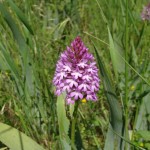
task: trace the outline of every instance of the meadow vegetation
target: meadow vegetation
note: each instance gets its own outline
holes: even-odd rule
[[[150,51],[150,22],[141,20],[141,12],[143,8],[149,2],[145,0],[82,0],[18,0],[1,0],[0,3],[0,123],[0,148],[7,148],[18,150],[22,149],[27,150],[32,149],[32,142],[24,143],[24,139],[28,136],[38,143],[37,149],[62,150],[77,149],[94,150],[98,149],[111,150],[124,150],[150,149]],[[75,135],[75,145],[71,147],[71,122],[74,106],[65,104],[64,95],[57,97],[54,93],[55,88],[52,83],[57,61],[60,55],[66,48],[77,36],[80,36],[85,45],[95,57],[99,69],[100,85],[97,102],[89,101],[79,104],[78,117]],[[21,141],[15,134],[19,135],[23,132],[22,138],[23,144],[17,147]],[[9,126],[15,127],[8,131]],[[13,138],[16,142],[11,143]],[[30,148],[24,147],[22,146],[29,146]]]

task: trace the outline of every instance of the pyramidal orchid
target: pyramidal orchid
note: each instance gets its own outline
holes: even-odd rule
[[[150,2],[148,5],[144,7],[142,12],[141,15],[142,20],[150,20]]]
[[[98,76],[98,69],[95,61],[93,55],[88,52],[88,48],[86,48],[80,37],[76,37],[76,39],[71,43],[70,47],[67,47],[65,51],[60,55],[60,59],[58,61],[56,65],[56,69],[54,77],[53,82],[56,88],[55,95],[59,95],[64,92],[66,93],[66,98],[67,104],[74,104],[76,100],[81,100],[83,99],[96,101],[97,99],[96,93],[99,89],[99,84],[100,80]]]

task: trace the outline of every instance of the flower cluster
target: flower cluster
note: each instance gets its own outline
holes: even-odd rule
[[[66,92],[66,100],[68,104],[74,104],[75,100],[80,100],[84,98],[87,100],[91,100],[96,101],[97,99],[96,93],[99,89],[99,84],[100,80],[98,76],[98,70],[96,66],[96,63],[94,59],[93,55],[88,52],[88,48],[86,48],[80,37],[76,37],[76,39],[72,42],[70,47],[66,47],[68,48],[60,55],[60,58],[58,62],[57,61],[56,69],[53,81],[53,83],[56,87],[56,95],[60,95],[61,93]]]
[[[150,2],[148,5],[144,7],[142,12],[141,15],[142,20],[150,20]]]

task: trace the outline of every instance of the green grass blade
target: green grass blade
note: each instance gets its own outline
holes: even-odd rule
[[[104,150],[113,150],[114,148],[114,135],[111,129],[110,130],[111,126],[110,124],[109,126],[106,137],[104,148]]]
[[[108,27],[109,42],[110,47],[109,45],[109,47],[111,59],[112,61],[113,67],[117,81],[118,79],[118,74],[119,72],[123,72],[124,70],[124,64],[125,64],[121,58],[118,54],[118,51],[115,46],[112,36],[110,32],[110,30]]]
[[[1,3],[0,4],[0,10],[2,15],[10,28],[13,34],[13,35],[17,42],[20,48],[21,49],[19,49],[22,55],[23,55],[23,51],[26,50],[26,43],[22,35],[17,26],[15,22],[12,18],[10,14],[6,9],[4,5]]]
[[[7,66],[9,70],[10,70],[14,77],[20,93],[22,96],[23,92],[23,89],[22,88],[23,84],[19,76],[17,67],[16,66],[13,60],[9,54],[5,49],[1,43],[0,41],[0,49],[1,53],[0,54],[3,58],[4,59],[5,63]]]
[[[149,118],[147,115],[148,114],[150,114],[150,108],[149,110],[150,106],[150,93],[148,94],[144,97],[143,96],[142,101],[139,107],[140,107],[138,112],[137,119],[135,121],[135,130],[143,130],[148,129],[148,126],[147,121],[148,123],[150,119]]]
[[[31,27],[28,22],[24,14],[23,13],[12,0],[7,0],[9,3],[12,9],[16,14],[18,17],[23,23],[25,25],[32,35],[34,34],[32,29],[31,28]]]
[[[121,107],[117,99],[116,95],[112,86],[109,78],[105,68],[97,51],[96,47],[94,45],[96,56],[97,56],[98,64],[100,70],[101,76],[103,82],[106,95],[109,105],[110,109],[110,111],[111,115],[110,113],[111,118],[110,122],[112,126],[113,129],[119,134],[123,133],[122,132],[123,121],[122,118],[122,112]]]
[[[35,150],[44,150],[44,148],[42,147],[34,141],[29,137],[25,135],[25,134],[14,128],[5,124],[1,123],[0,124],[0,141],[3,143],[12,150],[32,150],[30,149]]]
[[[9,70],[9,69],[3,57],[3,55],[0,50],[0,70]],[[0,48],[1,50],[1,46]]]
[[[95,50],[95,51],[97,58],[100,71],[104,86],[108,102],[109,102],[111,113],[111,124],[115,131],[120,130],[122,125],[122,113],[120,105],[114,92],[114,90],[112,86],[107,73],[105,68],[97,51],[95,47],[94,46]]]
[[[14,77],[18,79],[19,77],[18,72],[14,63],[10,56],[7,52],[8,51],[4,50],[4,48],[1,44],[0,42],[0,47],[1,53],[7,65],[10,70],[11,72],[12,70],[12,72],[14,76]]]
[[[70,20],[70,18],[66,18],[65,20],[61,22],[53,29],[52,34],[54,34],[54,39],[56,40],[60,38],[61,38],[62,35],[66,26],[67,26],[67,24]]]
[[[58,118],[59,130],[60,139],[63,147],[65,150],[67,147],[67,150],[71,150],[70,144],[69,146],[70,140],[68,135],[69,127],[69,121],[67,117],[66,116],[65,103],[65,99],[63,95],[62,95],[58,97],[57,100],[57,114]]]
[[[121,136],[117,133],[116,132],[112,130],[112,132],[114,132],[114,134],[115,134],[126,142],[132,146],[136,148],[138,148],[138,150],[146,150],[146,149],[138,146],[128,140],[122,136]]]

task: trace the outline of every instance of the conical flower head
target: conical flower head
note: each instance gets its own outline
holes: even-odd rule
[[[97,99],[96,93],[99,89],[99,84],[100,80],[98,76],[98,70],[93,55],[88,52],[88,48],[86,48],[80,37],[77,37],[65,51],[61,54],[56,66],[56,69],[54,77],[53,82],[56,88],[56,95],[60,95],[61,93],[66,92],[66,100],[68,104],[73,104],[76,100],[80,100],[84,98],[87,100],[91,100],[96,101]]]
[[[142,12],[141,15],[142,20],[150,20],[150,2],[148,5],[144,7]]]

